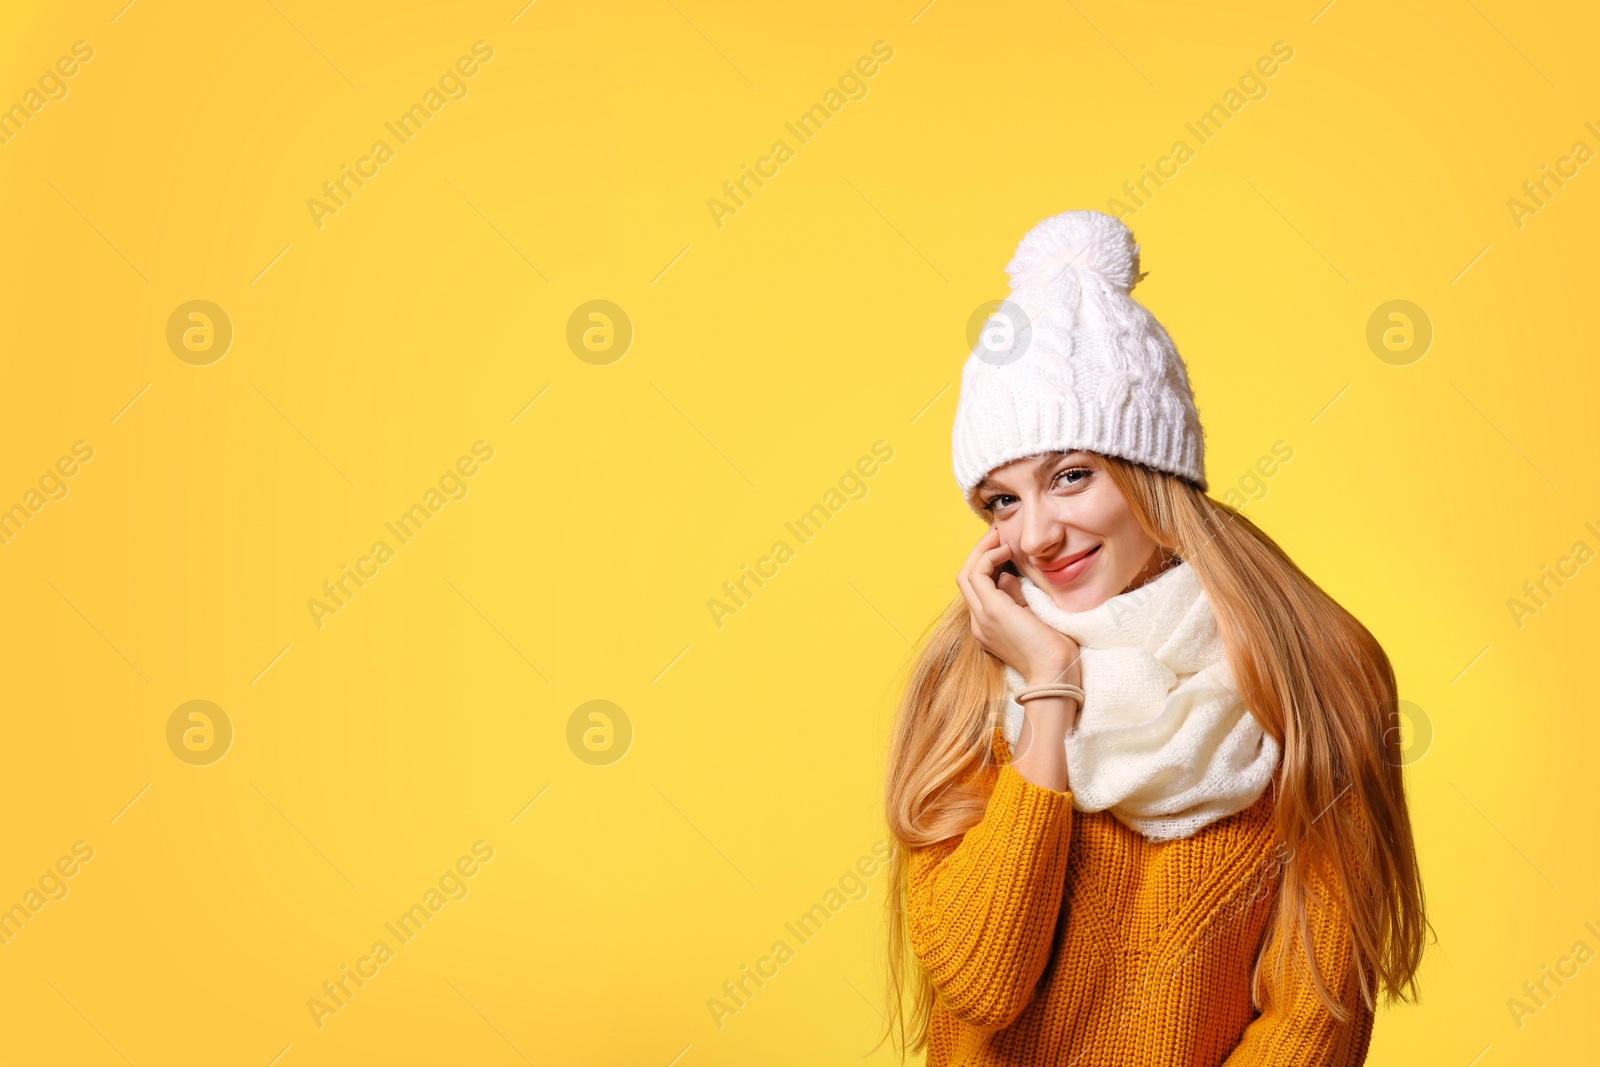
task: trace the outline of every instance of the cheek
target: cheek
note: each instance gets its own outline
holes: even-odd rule
[[[1127,570],[1126,580],[1131,580],[1147,559],[1154,543],[1139,524],[1135,515],[1119,497],[1105,494],[1094,500],[1083,500],[1085,506],[1075,524],[1092,538],[1103,542],[1102,552],[1114,571]]]
[[[1111,542],[1118,534],[1114,508],[1102,497],[1085,494],[1075,497],[1063,497],[1050,501],[1050,517],[1059,529],[1068,532],[1069,539],[1075,543],[1087,540]]]
[[[1116,517],[1114,521],[1106,523],[1106,536],[1120,552],[1142,552],[1151,544],[1150,539],[1131,512]]]
[[[1131,511],[1122,509],[1112,514],[1103,515],[1099,529],[1110,547],[1114,547],[1121,553],[1140,550],[1149,544],[1149,539]]]
[[[1113,486],[1104,483],[1094,492],[1085,494],[1075,502],[1078,506],[1073,509],[1072,522],[1094,538],[1105,541],[1108,547],[1118,547],[1125,542],[1145,537],[1132,510]]]
[[[1107,541],[1107,547],[1110,551],[1107,562],[1111,565],[1112,576],[1119,584],[1119,588],[1132,581],[1149,562],[1156,544],[1135,523],[1130,529],[1118,532],[1118,536]]]

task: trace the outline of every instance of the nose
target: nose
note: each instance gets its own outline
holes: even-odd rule
[[[1033,501],[1031,506],[1025,506],[1021,518],[1022,531],[1019,546],[1024,553],[1034,557],[1049,556],[1064,536],[1062,525],[1049,509]]]

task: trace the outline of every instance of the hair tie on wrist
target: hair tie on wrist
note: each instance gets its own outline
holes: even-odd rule
[[[1043,697],[1060,696],[1075,700],[1081,708],[1084,701],[1085,694],[1082,688],[1070,683],[1048,683],[1024,688],[1012,698],[1020,704],[1032,699]]]

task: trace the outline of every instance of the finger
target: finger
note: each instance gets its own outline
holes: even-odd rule
[[[996,573],[1002,564],[1013,559],[1013,554],[1009,545],[1003,543],[985,552],[969,578],[971,581],[981,576],[986,586],[994,586],[1000,576]]]
[[[980,594],[974,584],[972,573],[967,568],[963,568],[957,575],[957,585],[975,625],[983,610]]]
[[[981,544],[975,550],[964,569],[969,581],[974,581],[980,577],[987,579],[992,583],[994,579],[994,571],[1008,558],[1010,550],[1003,542],[986,547]]]
[[[973,547],[963,565],[963,570],[969,572],[978,564],[984,553],[994,548],[1000,541],[997,528],[991,526]]]
[[[1007,572],[1001,574],[996,584],[1001,591],[1006,593],[1019,605],[1027,607],[1027,602],[1023,594],[1020,578]]]
[[[984,565],[984,554],[992,549],[999,541],[997,529],[991,526],[970,552],[957,574],[957,585],[971,608],[978,605],[977,592],[973,587],[973,578],[978,569]]]

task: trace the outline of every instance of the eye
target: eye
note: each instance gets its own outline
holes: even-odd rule
[[[982,501],[981,508],[984,512],[992,517],[996,511],[1005,507],[1007,501],[1011,501],[1016,499],[1012,494],[996,494]]]
[[[1053,487],[1074,487],[1083,483],[1093,472],[1091,468],[1078,466],[1061,469],[1053,479]],[[1079,475],[1079,477],[1069,477],[1073,475]]]

